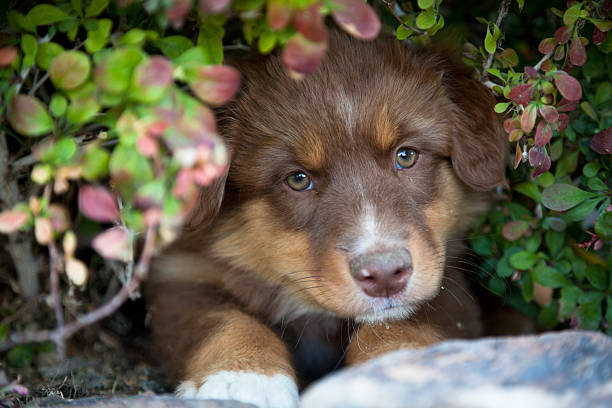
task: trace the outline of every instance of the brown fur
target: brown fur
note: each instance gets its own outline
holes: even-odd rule
[[[330,50],[318,71],[298,82],[289,78],[277,56],[240,64],[246,79],[240,97],[221,113],[220,130],[233,156],[228,174],[202,191],[201,201],[182,237],[156,261],[154,275],[147,291],[151,306],[153,331],[163,361],[173,379],[200,384],[207,375],[223,370],[304,376],[313,367],[304,367],[298,352],[307,340],[329,351],[332,369],[346,349],[346,360],[350,365],[398,347],[421,347],[449,337],[473,337],[481,334],[479,310],[461,274],[449,267],[449,259],[455,259],[457,245],[448,245],[464,234],[473,218],[487,208],[486,191],[504,182],[505,145],[503,131],[492,109],[494,101],[488,90],[469,77],[471,73],[445,54],[428,49],[410,48],[388,38],[365,44],[336,33],[330,39]],[[397,248],[409,249],[413,268],[408,287],[392,300],[366,297],[350,272],[349,259],[374,251],[392,251]],[[310,174],[314,189],[297,193],[286,186],[285,177],[298,169]],[[395,153],[402,146],[419,151],[415,166],[399,171],[394,167]]]

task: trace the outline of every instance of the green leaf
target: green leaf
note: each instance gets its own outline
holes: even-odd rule
[[[38,44],[36,38],[30,34],[24,34],[21,39],[21,48],[24,54],[26,55],[30,55],[35,56],[38,48]]]
[[[82,16],[83,12],[82,7],[82,0],[71,0],[70,2],[73,9],[79,16]]]
[[[531,268],[535,264],[539,257],[535,253],[528,251],[524,250],[510,256],[509,261],[510,265],[515,268],[521,270],[526,270]]]
[[[49,68],[49,77],[56,88],[67,90],[72,90],[77,88],[85,82],[89,76],[91,69],[91,63],[89,57],[84,53],[80,51],[64,51],[53,59]]]
[[[600,265],[592,264],[587,266],[586,271],[586,276],[590,283],[597,289],[601,290],[605,290],[607,286],[607,275],[604,267]]]
[[[572,271],[574,275],[579,281],[583,281],[585,279],[586,275],[586,263],[581,259],[574,259],[571,265]]]
[[[552,288],[558,288],[573,285],[561,272],[554,268],[547,266],[544,262],[540,262],[533,270],[533,276],[534,280],[544,286]]]
[[[557,302],[551,302],[546,306],[541,309],[538,315],[537,322],[538,320],[538,326],[542,329],[551,329],[555,327],[558,323],[557,317],[558,315],[558,306]]]
[[[266,0],[232,0],[231,5],[232,9],[242,12],[247,11],[255,10],[263,6]]]
[[[506,290],[506,282],[502,279],[495,277],[491,277],[488,282],[488,286],[492,292],[499,296],[503,296],[505,294]]]
[[[159,48],[163,54],[169,58],[174,59],[178,57],[194,46],[193,42],[186,37],[178,35],[174,35],[176,36],[171,36],[160,39],[154,42],[155,46]]]
[[[598,85],[595,95],[594,101],[595,105],[599,105],[609,100],[612,96],[612,82],[603,82]]]
[[[573,25],[580,16],[580,14],[582,3],[578,3],[573,6],[567,9],[564,14],[563,17],[563,21],[566,26],[570,26]]]
[[[56,94],[52,97],[49,108],[52,115],[56,118],[61,117],[65,113],[68,103],[67,98],[60,94]]]
[[[94,146],[86,150],[83,160],[82,174],[85,179],[89,181],[93,181],[106,176],[108,173],[108,165],[110,156],[108,152],[105,150],[96,146]]]
[[[434,0],[418,0],[418,2],[417,2],[420,9],[427,9],[433,6]]]
[[[109,162],[109,170],[114,183],[117,185],[118,189],[125,198],[131,198],[136,189],[147,182],[152,180],[154,176],[153,169],[150,162],[143,156],[138,151],[134,146],[125,146],[121,144],[114,149]]]
[[[123,93],[128,89],[133,71],[138,64],[142,61],[144,57],[142,52],[138,49],[134,47],[125,47],[114,50],[103,59],[96,67],[94,78],[96,85],[106,92],[115,93]]]
[[[580,151],[577,150],[573,152],[567,152],[558,163],[555,172],[555,178],[559,179],[567,174],[573,173],[576,169],[579,155]]]
[[[98,21],[98,25],[97,29],[88,31],[87,34],[87,39],[85,43],[85,47],[88,53],[92,54],[104,47],[109,39],[110,34],[112,27],[112,21],[109,19],[102,19]]]
[[[527,302],[531,302],[534,297],[534,284],[533,279],[530,273],[523,273],[521,277],[521,292],[523,299]]]
[[[546,188],[542,193],[542,204],[546,207],[554,211],[564,211],[572,208],[586,200],[586,199],[594,196],[594,194],[587,192],[569,184],[554,184]]]
[[[523,182],[513,187],[513,191],[518,192],[532,199],[537,202],[541,202],[541,198],[539,190],[536,184],[532,182]]]
[[[572,315],[576,308],[578,299],[582,292],[578,287],[574,286],[566,286],[561,289],[560,308],[559,313],[561,318],[565,319],[569,319]]]
[[[583,174],[587,177],[595,177],[601,167],[600,163],[596,161],[593,161],[586,164],[583,169]]]
[[[538,249],[541,243],[541,239],[539,236],[535,235],[534,236],[528,237],[525,242],[525,249],[528,251],[532,252],[536,252]]]
[[[595,177],[587,179],[587,185],[589,189],[597,191],[608,191],[610,190],[608,186],[599,178]]]
[[[38,47],[38,51],[36,55],[36,63],[41,69],[48,70],[52,60],[64,50],[64,48],[58,44],[53,42],[49,42],[45,43],[41,43]]]
[[[62,165],[69,164],[76,153],[78,148],[75,141],[71,137],[66,137],[59,140],[49,148],[43,151],[41,155],[41,160],[45,163],[57,166]]]
[[[588,199],[566,213],[564,217],[570,221],[581,221],[585,219],[597,206],[602,199],[602,197],[597,197]]]
[[[46,108],[37,98],[24,95],[15,95],[11,100],[8,115],[9,122],[15,131],[25,136],[41,136],[46,134],[53,130],[54,126],[54,122]]]
[[[8,333],[9,329],[9,323],[2,323],[4,324],[0,324],[0,343],[2,343],[5,339]]]
[[[31,344],[23,344],[12,349],[8,352],[7,357],[8,365],[13,368],[24,368],[30,365],[33,359],[34,355],[33,348]]]
[[[600,215],[595,225],[595,233],[604,241],[612,241],[612,211],[608,211]]]
[[[488,27],[487,30],[484,42],[485,50],[490,54],[496,53],[495,52],[497,48],[497,40],[494,35]]]
[[[98,15],[108,7],[109,0],[92,0],[90,4],[86,7],[85,12],[85,17],[90,18],[90,17],[94,17]]]
[[[483,236],[477,236],[472,241],[472,247],[474,251],[478,254],[483,256],[487,256],[492,255],[492,248],[491,243],[489,239]]]
[[[586,303],[580,305],[577,312],[577,316],[579,327],[586,330],[598,330],[602,319],[601,306],[601,301],[595,301]]]
[[[550,252],[550,254],[554,256],[558,254],[561,249],[562,249],[565,242],[565,234],[560,232],[554,231],[546,231],[545,236],[545,242]]]
[[[207,64],[221,64],[223,61],[223,49],[222,40],[224,33],[224,29],[206,21],[200,25],[200,32],[198,37],[197,44],[203,51],[206,58]]]
[[[71,17],[69,15],[57,7],[47,4],[42,4],[36,6],[31,9],[25,17],[27,21],[35,25],[47,25],[62,21]]]
[[[259,51],[263,54],[267,54],[273,50],[276,44],[276,33],[269,31],[262,33],[258,40],[258,47]]]
[[[515,272],[514,268],[512,268],[508,262],[508,258],[506,257],[502,257],[497,263],[496,268],[496,272],[499,277],[503,278],[507,278],[511,277],[514,273]]]
[[[146,41],[147,37],[147,32],[139,28],[133,28],[123,35],[120,40],[120,44],[125,45],[130,45],[141,46]]]
[[[423,11],[419,13],[416,19],[416,23],[418,28],[424,30],[425,30],[435,25],[436,19],[435,13],[433,9],[428,9],[430,10]]]
[[[506,111],[511,102],[500,102],[495,105],[494,110],[497,113],[502,113]]]
[[[412,30],[408,29],[403,23],[396,28],[396,38],[401,41],[409,37],[413,34]]]
[[[605,32],[609,31],[612,27],[612,21],[610,20],[603,20],[599,19],[589,18],[588,20],[592,22],[600,31]]]
[[[536,179],[536,183],[540,186],[544,188],[548,187],[553,184],[554,184],[555,180],[554,176],[549,172],[545,172]]]

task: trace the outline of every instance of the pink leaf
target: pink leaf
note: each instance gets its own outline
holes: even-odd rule
[[[158,143],[154,137],[147,133],[140,135],[136,141],[136,147],[141,154],[146,157],[153,157],[157,154],[158,150]]]
[[[51,222],[49,218],[37,217],[35,220],[35,237],[38,243],[42,245],[47,245],[53,238],[53,227]]]
[[[518,104],[527,105],[531,99],[533,92],[534,88],[533,84],[522,84],[513,88],[510,92],[508,96],[511,100]]]
[[[308,8],[297,13],[293,20],[295,28],[307,39],[314,42],[324,42],[327,38],[327,31],[324,22],[323,16],[321,12],[321,3],[315,3]]]
[[[600,154],[612,154],[612,127],[610,127],[603,131],[599,132],[592,137],[590,144],[591,149]]]
[[[569,53],[569,57],[572,64],[576,66],[582,66],[586,61],[587,56],[586,55],[586,50],[580,39],[576,37],[572,39]]]
[[[552,136],[552,130],[550,124],[544,122],[544,121],[540,120],[537,127],[535,136],[534,145],[537,146],[543,146],[547,144],[550,140]]]
[[[284,0],[268,0],[267,5],[267,11],[266,15],[268,24],[272,30],[279,30],[285,27],[288,23],[291,17],[292,11],[291,5]]]
[[[212,65],[199,67],[197,78],[190,83],[190,87],[199,98],[208,103],[215,105],[219,105],[228,101],[234,96],[238,89],[240,82],[240,73],[235,69],[226,65]]]
[[[202,15],[217,14],[223,13],[229,10],[230,0],[200,0],[198,4],[199,10]]]
[[[525,66],[524,71],[532,78],[537,78],[538,74],[536,69],[530,66]]]
[[[19,230],[23,225],[25,225],[29,218],[28,212],[23,210],[8,210],[0,212],[0,233],[9,234]]]
[[[193,0],[173,0],[169,3],[172,4],[166,10],[166,17],[170,22],[175,29],[181,28],[184,22],[185,17],[190,10],[192,6]]]
[[[577,101],[581,99],[582,95],[582,89],[580,83],[573,77],[562,71],[557,71],[554,80],[555,84],[557,88],[564,98],[573,101]]]
[[[327,47],[327,42],[313,42],[308,40],[299,33],[295,33],[288,41],[283,51],[282,60],[289,70],[298,76],[305,74],[309,74],[315,71],[318,67],[325,54]]]
[[[576,100],[574,101],[563,98],[562,99],[557,106],[557,111],[560,112],[570,112],[574,110],[578,107],[579,101]]]
[[[550,169],[551,161],[544,147],[532,147],[529,151],[529,162],[534,168],[532,175],[534,178],[546,172]]]
[[[572,31],[569,26],[565,26],[561,27],[555,32],[554,37],[555,41],[560,44],[564,44],[568,42],[571,36],[572,32]]]
[[[521,127],[524,132],[527,133],[531,132],[535,124],[536,119],[537,115],[537,109],[535,105],[531,104],[525,108],[521,117]]]
[[[539,111],[542,116],[549,123],[554,123],[559,119],[559,115],[556,108],[555,107],[548,105],[544,105],[539,107]]]
[[[77,259],[72,256],[66,256],[65,270],[68,277],[72,283],[78,286],[83,286],[87,282],[88,274],[88,269],[86,265],[81,261]]]
[[[354,36],[361,39],[372,39],[376,37],[380,31],[381,25],[377,15],[368,4],[361,0],[336,0],[334,3],[339,7],[336,9],[332,9],[332,16],[338,25],[342,27],[345,31]]]
[[[123,227],[113,227],[101,233],[94,238],[92,242],[92,246],[103,258],[128,262],[132,260],[132,246],[128,231]]]
[[[504,128],[508,134],[509,133],[515,129],[520,129],[521,125],[519,120],[515,118],[509,119],[511,118],[504,120]]]
[[[0,68],[5,68],[10,66],[16,60],[18,56],[18,51],[16,47],[10,46],[7,46],[0,48]]]
[[[514,142],[520,140],[524,133],[522,129],[518,128],[520,129],[513,129],[509,134],[509,140],[510,142]]]
[[[554,38],[544,38],[540,43],[538,47],[539,52],[543,54],[548,54],[553,52],[556,45],[556,42]]]
[[[78,202],[80,212],[90,219],[100,222],[114,222],[118,220],[120,215],[116,200],[113,194],[104,188],[102,187],[96,187],[89,185],[83,185],[79,191]]]

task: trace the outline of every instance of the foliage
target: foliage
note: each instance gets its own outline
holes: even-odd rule
[[[1,143],[8,135],[12,163],[0,163],[6,183],[26,183],[27,196],[1,198],[0,233],[32,231],[37,242],[48,249],[50,261],[49,290],[59,329],[38,337],[0,335],[7,349],[22,342],[51,340],[61,347],[63,340],[81,327],[107,315],[136,290],[145,276],[151,254],[173,240],[196,200],[198,190],[223,173],[227,164],[227,153],[217,134],[213,109],[232,98],[241,81],[237,70],[223,63],[224,51],[234,48],[255,49],[264,54],[278,48],[289,73],[297,79],[316,70],[327,49],[326,17],[354,36],[366,40],[377,36],[381,29],[394,32],[398,39],[425,43],[449,30],[464,30],[471,21],[452,22],[453,9],[445,9],[441,0],[363,2],[359,0],[117,0],[61,0],[8,11],[6,32],[0,44]],[[527,313],[537,316],[542,327],[575,326],[612,332],[611,200],[610,196],[612,128],[612,35],[612,1],[568,2],[566,9],[551,9],[558,20],[549,25],[549,37],[525,44],[508,33],[507,23],[529,6],[535,14],[544,7],[504,0],[484,18],[480,17],[480,37],[465,46],[464,60],[500,99],[494,110],[505,115],[505,128],[515,153],[514,171],[509,172],[510,184],[491,213],[481,221],[471,238],[472,249],[484,259],[479,277],[494,292]],[[64,326],[61,305],[62,288],[83,288],[91,277],[92,256],[79,257],[88,246],[113,265],[122,266],[124,287],[114,300]],[[38,292],[21,285],[22,294],[33,296]],[[144,250],[135,251],[135,242],[144,240]],[[543,54],[538,63],[532,51],[536,48]]]

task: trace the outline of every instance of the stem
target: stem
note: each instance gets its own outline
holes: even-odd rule
[[[49,257],[50,281],[50,292],[52,304],[55,314],[57,330],[61,331],[64,326],[64,319],[59,291],[59,273],[58,269],[60,264],[60,259],[55,242],[52,239],[48,245]],[[60,337],[56,339],[56,345],[60,358],[63,360],[66,354],[66,345],[64,339]],[[50,183],[46,188],[50,190]]]
[[[385,0],[381,0],[382,3],[386,6],[388,10],[397,21],[405,28],[412,31],[417,34],[425,34],[425,32],[406,25],[394,10],[394,3],[393,1]]]
[[[148,225],[145,235],[145,240],[143,249],[133,275],[123,288],[113,296],[110,300],[91,312],[79,316],[74,320],[60,328],[60,326],[54,330],[44,330],[32,332],[20,333],[12,333],[8,335],[6,340],[0,343],[0,353],[18,345],[26,343],[50,341],[57,343],[67,339],[80,330],[99,321],[115,312],[129,297],[131,293],[139,289],[140,283],[146,280],[155,247],[156,228]]]
[[[542,58],[534,67],[534,68],[536,71],[540,69],[542,64],[552,56],[553,52],[552,52],[545,54]]]
[[[501,30],[501,24],[503,20],[507,14],[511,1],[512,0],[504,0],[500,6],[498,17],[495,24]],[[481,76],[481,82],[485,82],[488,78],[488,69],[491,67],[495,53],[491,53],[487,58],[483,65]],[[501,39],[501,33],[500,36]]]

